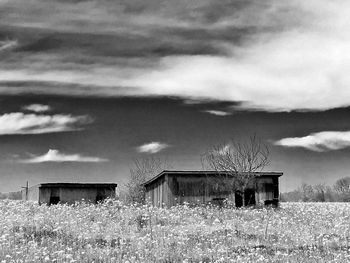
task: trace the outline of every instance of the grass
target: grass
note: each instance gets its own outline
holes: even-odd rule
[[[350,203],[283,203],[280,209],[220,209],[213,207],[199,207],[179,206],[168,209],[163,209],[146,206],[127,206],[117,201],[109,200],[98,205],[83,203],[72,205],[40,206],[33,203],[6,200],[0,202],[0,262],[155,262],[350,262]]]

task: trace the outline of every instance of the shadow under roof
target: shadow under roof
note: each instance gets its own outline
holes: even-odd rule
[[[160,173],[147,181],[143,184],[145,186],[151,183],[166,174],[179,175],[177,176],[196,175],[216,175],[222,175],[229,174],[229,172],[225,171],[200,171],[196,170],[194,171],[188,170],[190,171],[182,170],[165,170]],[[263,172],[254,172],[252,173],[257,175],[257,177],[262,176],[268,176],[279,177],[283,175],[283,172],[267,172],[261,171]],[[242,174],[246,173],[248,172],[242,172],[244,173]]]
[[[55,187],[74,188],[106,188],[117,187],[117,184],[115,183],[43,183],[33,186],[36,187],[48,187],[46,188]]]

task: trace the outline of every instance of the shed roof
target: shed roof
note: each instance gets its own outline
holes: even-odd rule
[[[199,170],[193,171],[189,170],[189,171],[169,170],[165,170],[160,173],[147,181],[142,185],[146,186],[160,178],[166,174],[173,174],[178,176],[195,175],[215,175],[219,174],[222,175],[229,174],[229,172],[225,171],[197,171]],[[275,177],[279,177],[283,175],[283,172],[254,172],[252,173],[257,175],[257,177],[270,176]],[[245,171],[243,174],[246,173]]]
[[[115,183],[42,183],[35,186],[38,187],[48,187],[46,188],[55,187],[76,188],[106,188],[117,187],[117,184]]]

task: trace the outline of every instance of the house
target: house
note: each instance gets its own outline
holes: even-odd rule
[[[279,178],[284,173],[276,172],[256,172],[253,179],[243,194],[233,191],[227,187],[227,180],[235,180],[228,172],[206,171],[170,171],[166,170],[144,183],[146,194],[146,200],[155,206],[169,207],[186,202],[193,204],[200,204],[213,203],[218,205],[222,205],[224,200],[228,200],[234,203],[237,208],[244,204],[249,205],[260,204],[273,204],[277,205],[279,200]]]
[[[22,200],[28,200],[37,202],[40,204],[52,204],[65,203],[72,204],[78,201],[84,201],[96,203],[108,197],[115,197],[117,184],[113,183],[42,183],[22,190]]]

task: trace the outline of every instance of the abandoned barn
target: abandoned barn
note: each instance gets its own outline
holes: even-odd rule
[[[192,204],[203,204],[210,203],[220,205],[226,200],[230,201],[237,207],[241,207],[244,203],[245,205],[266,204],[273,204],[277,205],[279,200],[279,178],[284,173],[276,172],[256,172],[253,179],[243,193],[233,191],[227,187],[221,187],[227,185],[226,179],[233,180],[235,179],[226,172],[206,171],[164,171],[147,181],[144,185],[146,192],[146,200],[155,206],[169,207],[186,202]]]
[[[38,202],[40,204],[52,204],[65,203],[72,204],[78,201],[83,201],[96,203],[105,199],[108,197],[115,197],[116,190],[117,184],[113,183],[42,183],[22,190],[22,200],[29,200]]]

